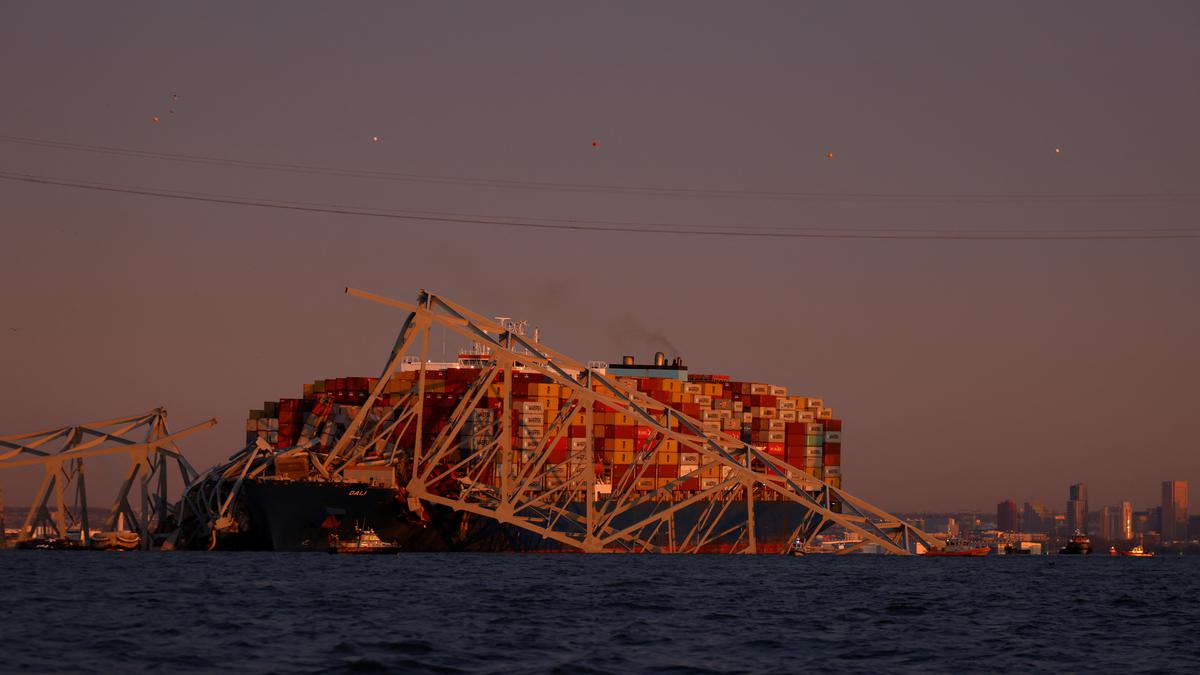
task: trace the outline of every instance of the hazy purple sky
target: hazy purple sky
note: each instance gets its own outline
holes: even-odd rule
[[[241,445],[246,411],[316,378],[377,373],[403,315],[341,294],[347,284],[406,299],[427,287],[487,313],[530,318],[549,343],[583,360],[651,353],[663,333],[695,370],[776,383],[823,396],[846,423],[845,486],[887,509],[992,507],[1003,498],[1042,500],[1061,510],[1069,482],[1089,481],[1092,503],[1156,503],[1162,479],[1199,481],[1200,241],[966,242],[786,240],[534,231],[354,218],[154,199],[0,181],[0,328],[0,434],[25,431],[167,406],[177,428],[215,416],[222,424],[185,446],[197,467],[206,467]],[[814,192],[967,193],[1196,193],[1200,182],[1200,3],[482,3],[476,4],[316,3],[7,3],[0,8],[0,134],[167,152],[411,173],[559,182]],[[872,203],[657,197],[453,186],[196,166],[0,143],[0,171],[201,192],[397,209],[706,225],[1048,229],[1195,226],[1200,203]],[[8,504],[26,504],[36,475],[0,476]]]

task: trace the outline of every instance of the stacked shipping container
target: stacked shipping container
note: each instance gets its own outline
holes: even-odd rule
[[[699,421],[704,435],[731,448],[744,441],[810,475],[841,487],[841,423],[819,398],[789,395],[785,387],[760,383],[730,381],[721,375],[691,375],[686,381],[677,377],[617,377],[643,400],[655,400]],[[336,378],[305,385],[303,398],[266,402],[261,410],[252,410],[247,421],[247,443],[260,437],[280,449],[313,440],[318,450],[330,448],[368,397],[377,380],[373,378]],[[652,428],[623,411],[597,403],[591,414],[592,452],[587,449],[587,411],[574,413],[548,453],[546,483],[529,486],[534,490],[553,488],[591,463],[600,482],[620,483],[635,464],[635,453],[646,451],[655,440]],[[525,463],[532,461],[561,412],[571,392],[537,373],[513,371],[511,427],[513,453],[508,462],[514,477]],[[482,373],[478,368],[453,367],[426,370],[421,437],[426,448],[451,424],[450,416]],[[461,453],[492,448],[490,469],[481,478],[496,481],[501,458],[493,442],[501,428],[504,398],[500,380],[491,384],[457,434]],[[664,439],[658,447],[653,465],[640,475],[636,490],[654,490],[701,468],[700,453],[682,451],[677,440]],[[372,416],[402,402],[417,386],[419,371],[396,372],[388,382]],[[721,466],[711,466],[676,487],[682,493],[711,488],[722,478]],[[414,423],[382,450],[387,455],[407,456],[415,445],[418,432]],[[307,471],[307,463],[290,459],[287,465],[277,465],[277,473],[300,477]],[[672,419],[671,428],[689,436],[691,432]]]

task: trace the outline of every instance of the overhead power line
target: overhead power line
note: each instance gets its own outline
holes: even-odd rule
[[[1200,192],[1072,193],[964,193],[930,192],[895,193],[875,192],[818,192],[749,190],[517,180],[495,178],[422,174],[334,167],[154,151],[0,134],[0,142],[50,149],[229,168],[253,169],[298,174],[381,180],[468,187],[659,197],[794,201],[804,202],[915,203],[1117,203],[1200,202]]]
[[[586,221],[556,221],[546,219],[454,214],[438,212],[408,212],[343,205],[320,204],[283,200],[255,199],[230,195],[194,193],[146,187],[89,182],[28,174],[0,172],[0,180],[185,201],[336,215],[389,219],[413,222],[431,222],[529,229],[617,233],[762,238],[809,239],[943,240],[1013,240],[1036,241],[1069,240],[1125,240],[1200,239],[1200,229],[1154,230],[1150,229],[1057,231],[1045,233],[956,230],[952,231],[910,230],[838,230],[776,231],[760,228],[727,226],[711,229],[688,225],[638,224],[605,225]]]

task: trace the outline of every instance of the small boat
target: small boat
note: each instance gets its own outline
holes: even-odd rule
[[[374,530],[369,528],[357,528],[353,540],[341,540],[335,534],[331,538],[329,552],[336,554],[394,554],[401,550],[398,544],[380,539]]]
[[[1078,534],[1070,538],[1072,539],[1058,552],[1063,555],[1086,555],[1092,553],[1092,549],[1090,539],[1084,535]]]
[[[16,542],[15,547],[19,549],[28,550],[74,550],[80,548],[79,543],[60,537],[45,537],[43,538],[37,538],[20,540]]]
[[[1144,550],[1143,546],[1139,545],[1131,548],[1130,550],[1121,552],[1121,556],[1138,557],[1152,557],[1156,554],[1152,552],[1148,552]]]
[[[921,554],[922,556],[933,557],[974,557],[987,556],[991,550],[987,547],[973,546],[964,540],[954,539],[948,539],[945,546],[939,549],[931,549]]]

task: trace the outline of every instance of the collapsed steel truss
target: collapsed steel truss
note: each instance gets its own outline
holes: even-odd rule
[[[198,475],[175,444],[179,439],[216,424],[215,418],[172,434],[168,429],[166,409],[158,408],[143,414],[24,434],[0,436],[0,470],[42,466],[44,473],[28,514],[21,527],[17,540],[54,539],[87,547],[91,542],[92,525],[89,521],[85,461],[123,455],[129,457],[130,465],[107,516],[99,529],[109,532],[120,530],[138,533],[142,549],[151,547],[156,533],[174,528],[168,490],[170,469],[174,464],[185,489]]]
[[[826,528],[836,524],[890,553],[903,554],[941,546],[941,542],[909,524],[750,445],[727,436],[703,432],[701,422],[648,397],[612,377],[580,363],[445,298],[423,291],[412,305],[350,288],[349,294],[409,312],[378,381],[342,436],[324,457],[315,457],[322,473],[335,476],[342,467],[363,457],[401,453],[410,505],[437,504],[509,525],[579,551],[695,552],[721,550],[750,553],[761,552],[755,522],[756,500],[783,501],[799,506],[790,541],[805,546]],[[488,348],[481,374],[462,397],[445,428],[427,445],[423,444],[424,406],[431,328],[436,325]],[[514,369],[542,374],[569,392],[556,416],[546,420],[546,430],[536,448],[514,449],[512,427]],[[633,464],[621,475],[606,482],[595,462],[592,417],[598,404],[629,415],[652,431],[635,452]],[[680,452],[699,453],[698,468],[651,490],[637,489],[637,480],[648,473],[667,439],[677,441]],[[415,350],[420,354],[416,388],[381,414],[375,403],[384,392],[389,378]],[[491,384],[502,387],[503,410],[489,426],[471,429],[471,444],[462,442],[462,432]],[[587,447],[571,452],[565,462],[550,462],[551,449],[565,436],[570,418],[580,412],[586,416]],[[719,467],[720,479],[706,489],[677,493],[683,484],[713,467]],[[415,427],[415,447],[399,449],[397,440],[409,426]],[[691,514],[684,525],[676,518],[686,510]],[[245,477],[249,464],[238,470]]]

